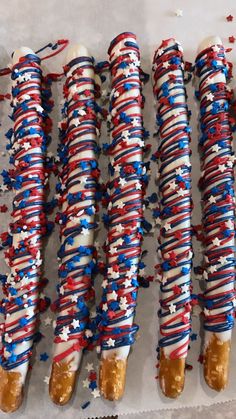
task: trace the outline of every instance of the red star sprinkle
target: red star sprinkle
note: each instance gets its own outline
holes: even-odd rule
[[[178,231],[174,232],[174,234],[175,238],[180,239],[182,238],[182,233],[179,231]]]
[[[89,89],[85,89],[87,90],[84,90],[84,95],[87,97],[89,97],[91,93]]]
[[[85,71],[81,68],[78,68],[76,71],[77,75],[83,75],[83,71]]]
[[[2,205],[1,207],[0,205],[0,212],[3,213],[7,212],[8,211],[8,207],[6,205]]]
[[[234,18],[231,14],[227,16],[226,19],[228,22],[232,22]]]
[[[162,42],[161,46],[164,48],[168,46],[169,41],[167,40],[162,40]]]
[[[88,375],[90,376],[88,376],[90,381],[95,381],[97,379],[97,375],[95,371],[93,371]]]
[[[169,254],[169,258],[171,259],[175,259],[176,257],[176,253],[173,251],[172,251],[167,254]]]
[[[231,36],[228,38],[230,43],[234,43],[236,39],[234,36]]]
[[[154,278],[154,276],[150,276],[150,275],[146,277],[146,280],[150,281],[148,282],[153,282]]]
[[[193,306],[198,305],[198,300],[193,298],[191,302],[192,307]]]
[[[186,370],[187,370],[191,371],[193,368],[194,367],[190,364],[187,364],[186,362],[185,369]]]
[[[198,362],[202,364],[203,364],[203,356],[201,353],[198,358]]]
[[[178,286],[176,285],[172,287],[172,291],[173,291],[175,295],[177,295],[181,294],[181,288]]]

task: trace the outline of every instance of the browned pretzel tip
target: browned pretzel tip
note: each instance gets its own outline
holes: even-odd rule
[[[227,385],[228,381],[229,364],[230,352],[230,348],[231,344],[230,340],[224,342],[217,338],[218,337],[214,334],[207,346],[204,355],[203,363],[204,365],[204,374],[205,380],[209,387],[217,391],[220,391],[225,389]]]
[[[76,372],[70,371],[70,362],[57,362],[59,363],[54,362],[52,365],[52,369],[49,384],[49,393],[52,400],[55,404],[60,405],[64,405],[70,400],[74,390],[76,377]]]
[[[161,349],[160,355],[160,359],[159,380],[161,389],[163,393],[166,397],[173,398],[177,398],[182,392],[184,387],[185,375],[185,358],[177,359],[172,359],[165,357],[163,350]]]
[[[21,378],[21,374],[18,372],[14,372],[5,370],[0,366],[0,407],[3,412],[10,413],[15,411],[21,406],[23,399],[23,387]]]
[[[102,358],[100,363],[99,378],[99,383],[101,394],[107,399],[111,401],[119,400],[123,396],[125,387],[126,376],[127,360],[119,359],[114,356],[109,358]]]

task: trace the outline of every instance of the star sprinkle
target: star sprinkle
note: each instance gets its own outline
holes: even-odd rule
[[[3,192],[7,192],[8,190],[8,189],[7,185],[0,185],[0,190]]]
[[[208,269],[210,273],[213,273],[217,271],[217,266],[211,265],[211,267],[210,265]]]
[[[73,328],[75,329],[79,327],[80,327],[80,321],[75,319],[73,319],[72,324]]]
[[[213,239],[212,242],[214,246],[219,247],[221,243],[219,239],[217,237]]]
[[[93,364],[94,363],[87,363],[85,367],[85,369],[89,372],[93,370],[94,369]]]
[[[229,36],[228,40],[229,40],[230,43],[234,43],[236,39],[234,36]]]
[[[115,345],[115,340],[111,338],[109,338],[107,342],[108,347],[114,347]]]
[[[71,302],[76,303],[77,303],[78,299],[78,297],[75,293],[73,296],[72,294],[70,298]]]
[[[45,325],[46,326],[47,326],[51,325],[52,319],[50,317],[46,317],[43,321]]]
[[[136,62],[137,60],[137,56],[134,52],[130,52],[132,53],[129,53],[130,60]]]
[[[231,14],[227,16],[226,19],[228,22],[232,22],[234,18]]]
[[[219,261],[221,265],[223,265],[227,263],[227,258],[223,256],[220,256]]]
[[[189,288],[187,284],[184,284],[181,288],[182,292],[185,293],[189,292]]]
[[[121,187],[122,185],[122,187],[126,185],[127,183],[127,182],[124,178],[120,178],[119,183]]]
[[[180,167],[176,169],[175,170],[176,175],[182,176],[183,172],[181,167]]]
[[[210,100],[212,102],[214,99],[214,95],[212,93],[208,93],[206,96],[207,100]]]
[[[163,48],[159,48],[156,52],[157,55],[160,56],[164,53],[164,49]]]
[[[104,312],[108,311],[108,304],[106,303],[104,303],[102,307],[103,311],[106,311]]]
[[[89,233],[89,229],[85,228],[82,228],[81,233],[83,236],[87,236],[91,233]]]
[[[170,314],[177,312],[176,311],[176,306],[175,305],[171,303],[169,307]]]
[[[172,230],[170,229],[172,228],[170,223],[166,222],[164,225],[165,232],[166,231]]]
[[[170,182],[169,187],[171,190],[175,190],[177,187],[177,183],[176,185],[175,181],[171,181],[173,182]]]
[[[113,255],[117,253],[117,248],[115,247],[111,247],[109,251],[110,254]],[[116,229],[118,232],[117,228]]]
[[[125,77],[129,77],[130,73],[130,70],[127,66],[127,68],[125,68],[123,72]]]
[[[120,200],[120,201],[117,202],[117,208],[119,209],[123,209],[125,207],[125,203],[124,202]]]
[[[83,379],[83,387],[85,388],[89,388],[89,387],[90,382],[87,377],[84,381]]]
[[[132,282],[130,279],[126,279],[124,282],[124,287],[127,288],[131,286]]]
[[[185,194],[189,193],[185,190],[181,188],[178,190],[177,191],[178,196],[182,196],[181,197],[185,196]]]
[[[192,333],[190,336],[190,340],[193,341],[197,340],[197,334],[196,333]]]
[[[126,297],[121,297],[120,300],[120,309],[123,310],[127,310],[128,306]]]
[[[63,327],[61,335],[60,333],[59,336],[61,339],[61,340],[66,341],[68,341],[69,337],[68,335],[70,331],[69,328],[70,327]]]
[[[183,10],[179,9],[178,8],[175,12],[175,15],[178,17],[182,17],[183,15]]]
[[[221,173],[225,172],[226,167],[223,163],[222,165],[219,165],[218,167],[220,171],[221,172],[223,172]]]
[[[49,376],[45,376],[43,381],[48,385],[49,385],[50,377]]]
[[[209,198],[209,203],[211,204],[216,203],[216,201],[215,197],[211,195]]]
[[[96,398],[100,397],[100,391],[98,389],[94,389],[91,393],[92,394],[94,398]]]
[[[170,65],[168,61],[167,61],[166,60],[163,64],[163,66],[166,70]]]
[[[210,311],[208,309],[204,308],[204,314],[205,316],[209,316],[210,315]]]
[[[125,228],[121,225],[123,224],[118,224],[116,227],[116,231],[120,233],[122,233],[124,229]]]
[[[139,118],[133,118],[132,122],[131,122],[134,128],[135,127],[139,127],[140,123],[138,119]]]
[[[47,353],[45,352],[43,353],[41,353],[40,356],[40,361],[45,361],[43,362],[47,361],[47,360],[49,357]]]
[[[220,148],[218,144],[216,144],[212,147],[212,151],[216,152],[217,154],[221,148],[221,146]]]
[[[111,300],[117,300],[117,293],[114,291],[110,293],[109,296]],[[115,275],[115,279],[119,278],[119,274],[118,276],[116,275]]]
[[[1,205],[0,208],[0,212],[2,213],[6,213],[8,211],[8,207],[5,205]]]

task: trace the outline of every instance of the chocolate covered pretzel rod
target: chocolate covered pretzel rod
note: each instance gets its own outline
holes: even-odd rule
[[[142,153],[144,129],[141,110],[142,102],[140,72],[140,55],[135,35],[127,32],[119,35],[112,41],[108,51],[109,57],[111,77],[110,112],[110,133],[111,139],[108,152],[110,156],[109,173],[110,178],[107,189],[108,199],[108,214],[106,220],[108,227],[108,236],[105,246],[107,261],[106,275],[102,285],[104,289],[101,306],[101,321],[100,326],[101,338],[100,387],[102,395],[109,400],[117,400],[121,398],[124,392],[128,354],[133,343],[138,326],[133,323],[135,313],[138,284],[137,278],[139,261],[141,252],[141,242],[142,234],[141,223],[143,215],[143,191],[144,187],[143,176],[145,170],[142,160]]]
[[[13,203],[12,220],[9,231],[12,237],[9,249],[5,254],[5,259],[10,268],[10,272],[3,282],[5,297],[2,304],[5,316],[4,331],[2,341],[2,361],[0,369],[0,408],[6,412],[12,412],[20,406],[23,396],[23,389],[28,369],[36,331],[39,296],[41,286],[40,277],[42,273],[41,266],[42,235],[45,231],[44,196],[44,191],[47,178],[44,167],[45,154],[47,139],[45,132],[46,114],[42,105],[42,73],[40,65],[40,58],[27,48],[22,48],[13,54],[12,81],[12,100],[14,129],[8,132],[7,136],[10,140],[10,162],[15,166],[9,173],[15,193]]]
[[[153,63],[153,89],[157,107],[157,120],[159,140],[158,156],[160,177],[159,182],[160,211],[161,227],[159,240],[160,244],[159,250],[161,257],[160,272],[161,276],[160,295],[160,309],[159,313],[160,323],[160,361],[159,380],[162,391],[167,397],[176,398],[182,391],[184,386],[185,370],[185,360],[188,352],[189,336],[191,329],[190,317],[191,307],[191,278],[192,252],[191,229],[191,212],[192,208],[191,191],[190,137],[189,116],[186,100],[186,92],[184,84],[184,68],[182,47],[173,39],[168,39],[162,43],[155,53]]]
[[[218,391],[222,390],[226,387],[228,380],[231,334],[234,323],[233,319],[235,300],[234,286],[235,274],[235,209],[233,165],[234,159],[232,148],[232,134],[229,115],[229,103],[232,94],[227,82],[230,68],[225,56],[225,50],[219,37],[212,37],[207,39],[200,45],[198,55],[196,59],[196,73],[198,85],[196,95],[200,102],[200,126],[202,134],[200,138],[200,143],[202,176],[200,180],[200,186],[202,193],[203,219],[203,226],[205,253],[204,270],[203,275],[205,280],[204,307],[204,325],[205,331],[204,354],[204,374],[207,384],[212,388]]]
[[[95,82],[94,63],[86,48],[78,44],[69,51],[65,68],[66,80],[64,86],[65,103],[63,109],[64,118],[60,124],[61,136],[61,144],[59,150],[59,154],[62,165],[60,176],[61,183],[57,184],[57,189],[60,194],[61,213],[57,217],[60,227],[61,246],[58,255],[61,262],[59,269],[60,285],[58,286],[59,296],[56,305],[58,312],[55,331],[55,340],[53,364],[49,387],[50,396],[55,403],[62,405],[68,402],[72,395],[75,383],[76,373],[79,367],[83,349],[87,346],[91,333],[88,329],[89,313],[88,304],[94,295],[91,277],[96,265],[96,250],[94,246],[94,237],[97,184],[99,173],[96,154],[98,150],[97,141],[97,136],[99,132],[97,119],[95,98],[97,86]]]

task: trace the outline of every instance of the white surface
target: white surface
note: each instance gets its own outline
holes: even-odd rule
[[[186,61],[191,61],[195,58],[197,47],[206,36],[217,34],[228,47],[227,37],[235,33],[235,22],[227,22],[225,18],[230,13],[236,17],[236,6],[235,1],[210,0],[206,1],[166,0],[61,0],[33,2],[26,0],[7,2],[0,0],[1,11],[0,20],[0,60],[2,68],[9,63],[12,51],[25,44],[36,50],[49,42],[62,38],[69,38],[72,43],[83,43],[98,60],[106,58],[106,52],[110,42],[118,33],[126,30],[136,32],[141,51],[143,69],[151,74],[151,61],[154,49],[160,44],[161,40],[173,36],[182,44]],[[212,404],[235,399],[236,395],[235,365],[236,361],[236,342],[234,337],[231,365],[231,374],[229,388],[223,394],[215,394],[204,385],[197,360],[198,356],[200,340],[192,343],[188,361],[193,364],[194,370],[187,372],[185,391],[179,400],[173,401],[162,398],[155,379],[157,332],[158,325],[156,313],[157,309],[158,285],[154,282],[149,289],[140,291],[136,321],[140,326],[140,338],[135,345],[130,355],[129,360],[126,395],[121,403],[112,403],[93,398],[88,390],[82,388],[82,381],[88,373],[84,368],[89,359],[94,358],[94,365],[98,365],[97,354],[86,355],[83,360],[81,374],[74,398],[69,405],[61,408],[52,405],[49,399],[47,387],[43,380],[50,370],[52,341],[53,336],[51,326],[45,326],[43,320],[52,315],[49,311],[41,316],[42,323],[41,332],[47,337],[38,344],[29,386],[26,390],[26,397],[23,407],[10,417],[33,419],[48,418],[84,418],[109,414],[136,413],[125,418],[138,419],[137,411],[143,411]],[[203,417],[230,418],[235,416],[236,402],[214,406],[209,415],[209,409],[203,408],[143,414],[141,418],[193,418],[199,414]],[[199,159],[197,151],[197,117],[198,105],[193,103],[193,90],[190,84],[188,88],[189,96],[189,106],[193,113],[192,121],[193,173],[194,198],[195,206],[193,224],[199,223],[199,194],[196,187],[199,176]],[[58,235],[54,234],[50,239],[46,251],[46,276],[50,279],[50,284],[45,291],[54,300],[56,295],[55,286],[57,279],[57,263],[55,249],[59,247]],[[154,101],[150,82],[143,91],[146,97],[145,118],[145,126],[153,133],[155,129],[155,113],[153,105]],[[5,150],[6,141],[3,136],[10,124],[7,116],[9,112],[9,102],[0,104],[1,135],[0,152]],[[149,255],[144,262],[148,265],[147,274],[153,274],[153,267],[156,262],[155,254],[157,230],[153,238],[147,237],[144,244],[149,250]],[[58,93],[62,87],[59,83],[54,88],[55,109],[53,113],[55,132],[50,150],[56,151],[58,138],[56,129],[60,110]],[[66,55],[66,51],[45,63],[50,72],[60,71]],[[0,232],[5,231],[9,220],[9,213],[0,215]],[[152,163],[152,180],[149,191],[155,190],[154,181],[157,165]],[[5,93],[7,89],[6,83],[11,81],[6,77],[0,80],[0,90]],[[39,354],[46,351],[51,355],[47,362],[39,362]],[[91,406],[82,412],[80,405],[87,400],[91,400]],[[0,205],[11,199],[9,194],[0,197]],[[6,167],[8,156],[1,158],[1,168]],[[175,16],[176,8],[183,10],[183,18]],[[1,273],[7,272],[1,253]],[[194,332],[198,332],[199,325],[197,318],[193,326]],[[198,243],[195,247],[195,256],[200,256]],[[228,56],[235,61],[235,52]],[[197,282],[193,276],[195,291]],[[107,172],[103,170],[104,180]],[[104,136],[103,143],[108,140]],[[8,417],[2,413],[0,417]],[[195,257],[194,266],[197,264]]]

